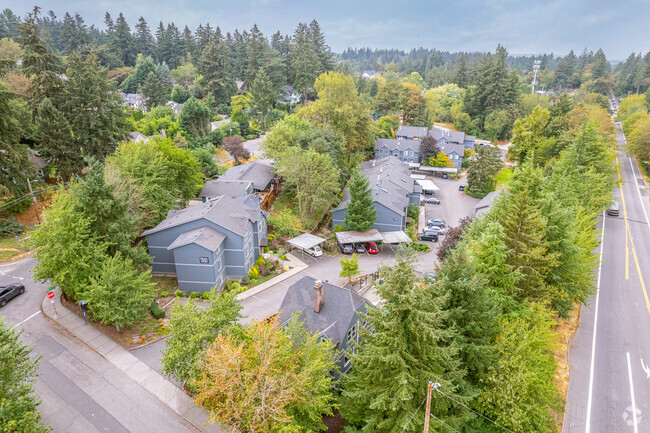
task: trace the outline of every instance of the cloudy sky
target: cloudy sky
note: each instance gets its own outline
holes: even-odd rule
[[[217,25],[225,32],[237,29],[249,29],[255,22],[268,37],[277,30],[291,34],[299,22],[318,20],[333,51],[340,52],[348,47],[395,48],[406,49],[419,46],[451,51],[493,51],[499,42],[513,54],[555,53],[563,55],[572,49],[578,53],[586,47],[592,50],[603,49],[610,60],[624,59],[633,51],[650,51],[650,0],[417,0],[213,0],[139,0],[126,2],[117,0],[49,0],[38,4],[45,12],[51,9],[61,18],[66,11],[80,13],[87,23],[103,27],[103,18],[106,10],[114,16],[122,11],[132,27],[140,15],[144,16],[153,31],[159,21],[175,23],[182,29],[185,24],[194,30],[199,23],[210,22],[213,27]],[[0,8],[8,7],[21,16],[31,9],[29,1],[0,0]]]

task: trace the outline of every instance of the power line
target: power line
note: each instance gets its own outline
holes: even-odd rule
[[[439,393],[460,405],[464,407],[475,414],[481,417],[494,424],[508,432],[513,433],[512,431],[489,418],[476,411],[450,396],[439,390],[439,387],[434,387],[435,390]]]
[[[458,433],[462,433],[461,432],[450,426],[440,419],[436,417],[432,414],[430,414],[430,416],[438,421],[453,431]]]
[[[425,397],[420,405],[413,415],[411,417],[407,423],[405,424],[403,429],[401,433],[403,433],[406,429],[409,424],[418,412],[426,400],[427,398]]]

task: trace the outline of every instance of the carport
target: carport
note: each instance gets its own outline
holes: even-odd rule
[[[341,244],[348,244],[361,243],[383,241],[383,236],[378,230],[374,229],[370,229],[366,231],[344,231],[336,233],[337,241]]]
[[[326,239],[313,235],[310,233],[305,233],[291,239],[287,242],[294,247],[301,250],[301,258],[305,259],[304,258],[304,250],[309,249],[324,243]]]
[[[382,242],[390,247],[393,252],[395,251],[392,244],[408,243],[412,242],[411,238],[403,231],[391,231],[389,232],[384,232],[380,233],[383,238]]]
[[[427,179],[416,179],[416,181],[422,188],[423,193],[426,194],[434,194],[441,189],[431,180]]]

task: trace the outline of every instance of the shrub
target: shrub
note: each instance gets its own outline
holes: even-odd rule
[[[161,319],[165,317],[165,311],[160,309],[158,303],[159,302],[153,301],[150,305],[150,309],[152,316],[156,319]]]
[[[259,264],[257,266],[259,270],[259,275],[261,276],[265,276],[270,274],[271,272],[269,268],[264,264]]]
[[[210,293],[209,291],[204,291],[201,296],[201,298],[206,300],[209,299]]]
[[[412,249],[416,251],[423,252],[429,252],[430,250],[430,248],[427,244],[413,242],[409,244]]]
[[[190,298],[198,298],[198,293],[196,292],[190,292],[189,297]]]
[[[256,264],[256,266],[253,266],[249,271],[249,276],[251,280],[254,279],[256,279],[259,275],[259,268]]]
[[[179,297],[183,295],[183,292],[181,290],[177,290],[175,293],[176,296]]]
[[[167,298],[165,297],[169,296],[169,292],[166,290],[162,290],[164,291],[160,292],[160,297],[163,298]]]
[[[12,219],[0,219],[0,237],[12,235],[18,235],[26,229],[23,225]]]
[[[250,277],[246,276],[241,279],[241,284],[248,284],[250,281]]]
[[[277,236],[289,236],[291,237],[296,236],[300,233],[298,229],[299,225],[299,218],[291,213],[287,208],[274,215],[268,217],[268,224],[272,226]]]
[[[260,255],[257,260],[256,263],[258,265],[264,265],[267,263],[262,255]]]
[[[269,242],[273,241],[275,239],[275,235],[273,234],[268,234],[268,238]]]

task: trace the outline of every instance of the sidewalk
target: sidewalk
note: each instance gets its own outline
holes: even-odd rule
[[[149,392],[167,406],[202,432],[211,433],[227,433],[227,431],[216,424],[205,425],[208,419],[207,413],[202,409],[194,405],[191,398],[125,349],[100,332],[91,325],[85,325],[84,320],[63,306],[60,301],[61,291],[56,288],[53,303],[48,299],[44,298],[41,306],[43,314],[66,329],[81,340],[129,377]]]
[[[237,295],[237,300],[240,301],[246,299],[259,293],[285,280],[302,271],[309,266],[291,254],[287,253],[286,255],[287,259],[283,262],[291,269],[271,279],[248,290]]]

